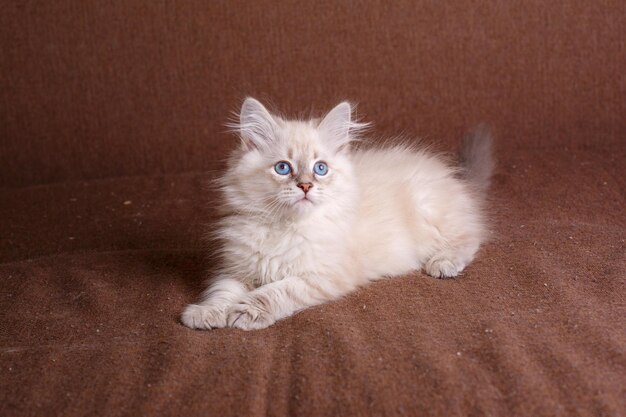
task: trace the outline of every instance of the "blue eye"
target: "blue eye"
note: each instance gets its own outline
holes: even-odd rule
[[[275,171],[280,175],[287,175],[291,173],[292,169],[289,163],[284,161],[279,161],[281,162],[276,163],[274,167]]]
[[[326,175],[328,171],[328,167],[326,163],[319,161],[321,162],[316,162],[314,166],[314,171],[316,175],[322,176]]]

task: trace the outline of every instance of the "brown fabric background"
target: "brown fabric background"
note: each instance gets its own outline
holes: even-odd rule
[[[60,0],[52,2],[3,2],[0,15],[1,63],[0,92],[0,183],[11,186],[113,176],[192,171],[211,168],[230,138],[224,134],[224,124],[246,94],[268,99],[288,114],[320,112],[347,98],[360,103],[359,113],[376,123],[378,135],[432,136],[446,145],[454,143],[462,132],[478,122],[490,122],[510,146],[549,146],[559,144],[617,144],[623,137],[625,126],[626,10],[623,1],[512,2],[504,1],[399,1],[395,2],[273,1],[127,1],[101,2]]]
[[[67,415],[262,416],[413,415],[452,416],[626,416],[626,111],[626,11],[623,2],[475,2],[466,0],[457,2],[247,2],[3,2],[0,15],[0,416]],[[436,280],[419,273],[370,285],[338,302],[309,309],[262,331],[191,331],[177,323],[181,309],[198,295],[212,263],[211,252],[202,249],[201,226],[215,219],[209,204],[218,197],[205,184],[217,175],[235,138],[224,133],[224,123],[248,93],[270,101],[289,115],[320,113],[346,97],[359,103],[359,115],[375,122],[373,138],[389,135],[425,136],[444,151],[455,151],[461,133],[478,122],[491,122],[497,135],[499,165],[492,192],[493,238],[458,280]]]

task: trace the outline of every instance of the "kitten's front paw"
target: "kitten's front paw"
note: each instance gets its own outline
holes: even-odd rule
[[[437,258],[439,259],[432,259],[428,261],[424,268],[427,274],[433,277],[438,278],[451,278],[457,276],[461,270],[451,261],[447,259]]]
[[[204,329],[209,330],[215,328],[221,328],[226,327],[226,313],[223,308],[219,308],[214,306],[209,306],[190,304],[185,309],[181,316],[181,322],[186,326],[193,329]]]
[[[263,329],[275,323],[275,320],[271,314],[254,304],[254,299],[250,300],[245,300],[230,307],[227,320],[228,326],[245,330],[252,330]]]

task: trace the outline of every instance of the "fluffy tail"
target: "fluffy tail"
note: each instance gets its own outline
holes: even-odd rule
[[[493,141],[489,130],[486,126],[482,125],[469,132],[465,135],[460,153],[460,160],[463,171],[463,176],[478,189],[483,193],[488,189],[495,166],[493,154]]]

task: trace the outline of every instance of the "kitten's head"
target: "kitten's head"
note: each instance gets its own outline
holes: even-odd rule
[[[321,120],[289,121],[273,115],[259,102],[251,97],[244,101],[239,117],[239,123],[234,125],[241,139],[241,146],[231,160],[229,169],[222,182],[229,205],[239,211],[257,212],[273,217],[278,215],[303,216],[326,207],[340,206],[349,202],[355,186],[350,157],[350,144],[355,138],[355,133],[366,125],[352,121],[352,106],[346,102],[340,103]]]

